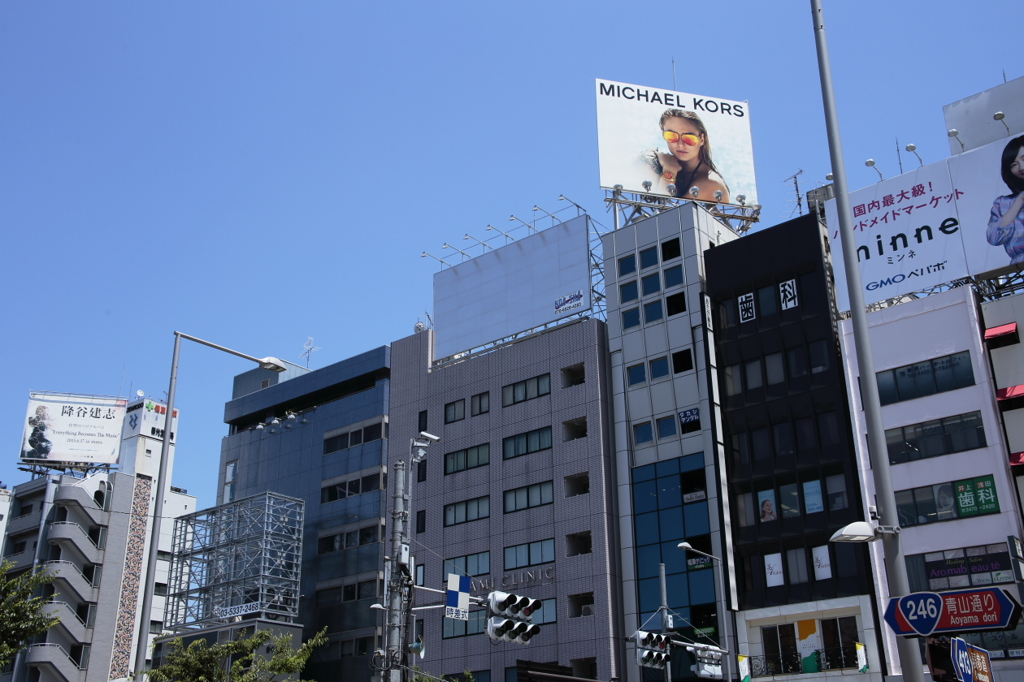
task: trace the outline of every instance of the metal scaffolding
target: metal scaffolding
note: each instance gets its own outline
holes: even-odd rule
[[[297,622],[304,502],[299,499],[267,492],[180,517],[175,520],[172,538],[172,555],[164,626],[175,631],[195,629],[211,624],[256,617],[285,622]]]

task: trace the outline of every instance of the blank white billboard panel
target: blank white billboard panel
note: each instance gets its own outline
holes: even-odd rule
[[[434,359],[444,358],[589,309],[591,305],[591,291],[587,216],[580,216],[516,241],[434,274]]]

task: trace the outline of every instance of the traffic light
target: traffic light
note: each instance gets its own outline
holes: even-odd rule
[[[713,646],[695,643],[687,646],[687,650],[695,655],[696,659],[696,664],[690,668],[696,673],[698,677],[708,679],[723,679],[722,658],[729,653],[722,649]]]
[[[519,595],[496,591],[488,594],[488,603],[491,615],[486,628],[487,636],[498,641],[505,641],[521,644],[526,644],[540,631],[540,627],[531,623],[533,614],[543,603],[539,600]]]
[[[662,634],[637,630],[635,637],[637,648],[636,653],[637,663],[643,667],[649,667],[662,669],[666,667],[671,658],[669,637]]]

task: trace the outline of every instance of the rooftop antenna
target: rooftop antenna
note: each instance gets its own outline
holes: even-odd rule
[[[310,357],[312,353],[321,349],[320,347],[315,347],[313,337],[308,337],[307,340],[303,346],[304,352],[300,354],[299,358],[306,358],[306,368],[309,368]]]
[[[900,146],[898,140],[898,136],[896,139],[895,137],[897,155],[898,157],[898,161],[900,173],[902,176],[903,172]]]
[[[802,215],[802,197],[799,189],[798,180],[798,176],[804,172],[801,168],[796,173],[784,180],[784,182],[793,181],[796,198],[796,206],[790,217],[791,219],[795,213]]]
[[[676,71],[674,57],[672,59],[672,65],[673,87],[673,91],[677,91],[676,78]],[[1004,72],[1004,83],[1005,81],[1005,70]]]

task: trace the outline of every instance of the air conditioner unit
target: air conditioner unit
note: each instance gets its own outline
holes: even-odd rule
[[[580,613],[581,617],[592,616],[594,615],[593,608],[594,608],[592,604],[582,605]]]

